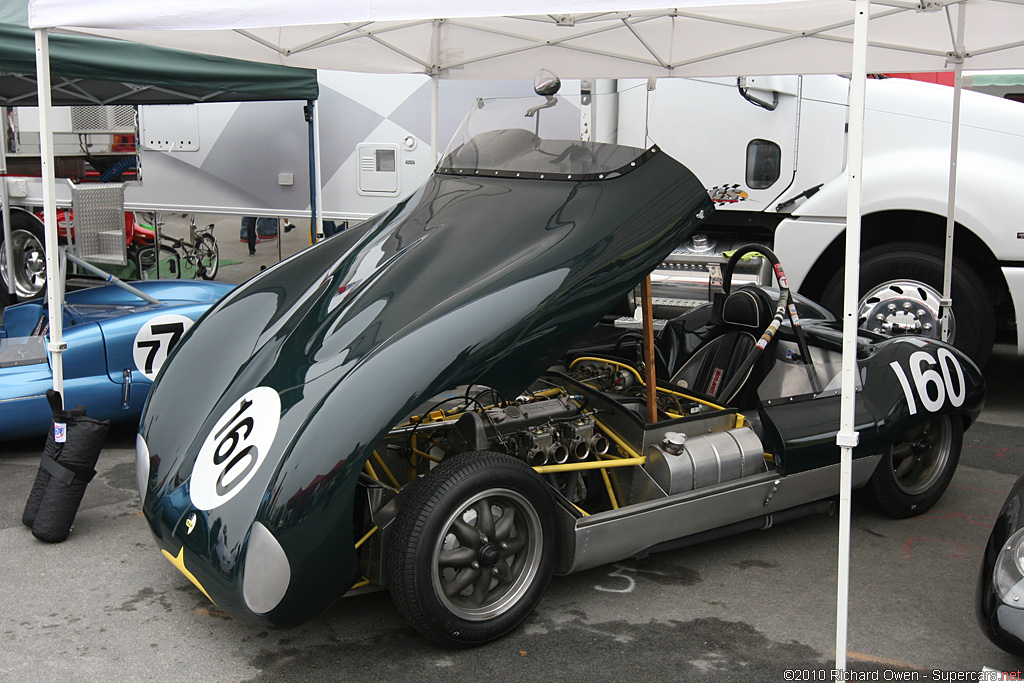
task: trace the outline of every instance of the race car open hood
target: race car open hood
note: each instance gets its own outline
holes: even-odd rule
[[[222,608],[235,616],[258,616],[272,623],[295,623],[311,617],[347,589],[360,570],[353,547],[351,514],[354,484],[367,456],[386,431],[430,396],[461,384],[484,384],[514,398],[690,234],[713,207],[703,185],[687,169],[659,150],[567,141],[550,146],[518,131],[477,137],[448,158],[422,188],[392,210],[309,249],[258,276],[225,298],[179,343],[151,392],[139,434],[139,476],[145,513],[166,554]],[[324,590],[313,599],[289,586],[320,580]],[[503,163],[525,144],[528,170]],[[492,166],[491,173],[466,173],[465,158]],[[245,561],[258,537],[261,562]],[[267,577],[257,565],[288,575]]]

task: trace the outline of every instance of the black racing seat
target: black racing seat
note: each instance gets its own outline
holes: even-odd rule
[[[721,392],[733,378],[774,316],[774,306],[765,292],[756,286],[745,286],[725,295],[717,295],[711,321],[719,326],[720,333],[694,352],[671,379],[673,383],[714,398],[722,403],[744,407],[756,396],[756,387],[759,382],[750,382],[753,375],[763,378],[772,354],[763,352],[762,357],[747,371],[747,375],[731,396],[722,396]]]

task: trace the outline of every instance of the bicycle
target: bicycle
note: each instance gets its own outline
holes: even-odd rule
[[[203,228],[196,228],[194,215],[191,219],[189,233],[192,241],[160,234],[160,243],[159,248],[151,241],[139,247],[134,256],[140,279],[157,279],[166,273],[175,279],[181,279],[184,261],[185,266],[194,270],[195,274],[205,280],[215,280],[219,267],[219,248],[213,233],[214,224],[210,224]]]

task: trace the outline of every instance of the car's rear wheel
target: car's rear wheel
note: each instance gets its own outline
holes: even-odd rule
[[[433,469],[402,503],[388,546],[387,565],[389,588],[399,613],[424,636],[440,644],[458,647],[476,646],[500,638],[520,625],[537,605],[552,575],[557,549],[555,509],[547,484],[523,462],[507,455],[489,452],[454,455]]]
[[[953,476],[960,456],[963,440],[963,428],[960,416],[946,414],[917,425],[906,432],[894,443],[883,456],[865,489],[865,493],[874,506],[889,516],[903,518],[921,514],[934,505],[944,492]]]

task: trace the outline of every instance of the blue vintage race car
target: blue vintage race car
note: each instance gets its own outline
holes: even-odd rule
[[[138,288],[163,303],[154,304],[114,285],[68,292],[64,309],[64,339],[69,347],[64,353],[64,394],[66,406],[85,405],[90,417],[114,421],[137,421],[153,380],[172,346],[207,309],[234,287],[229,284],[214,282],[176,281],[136,282]],[[52,387],[53,377],[47,348],[48,330],[46,301],[40,298],[4,309],[0,338],[0,441],[46,434],[52,413],[44,393]]]

